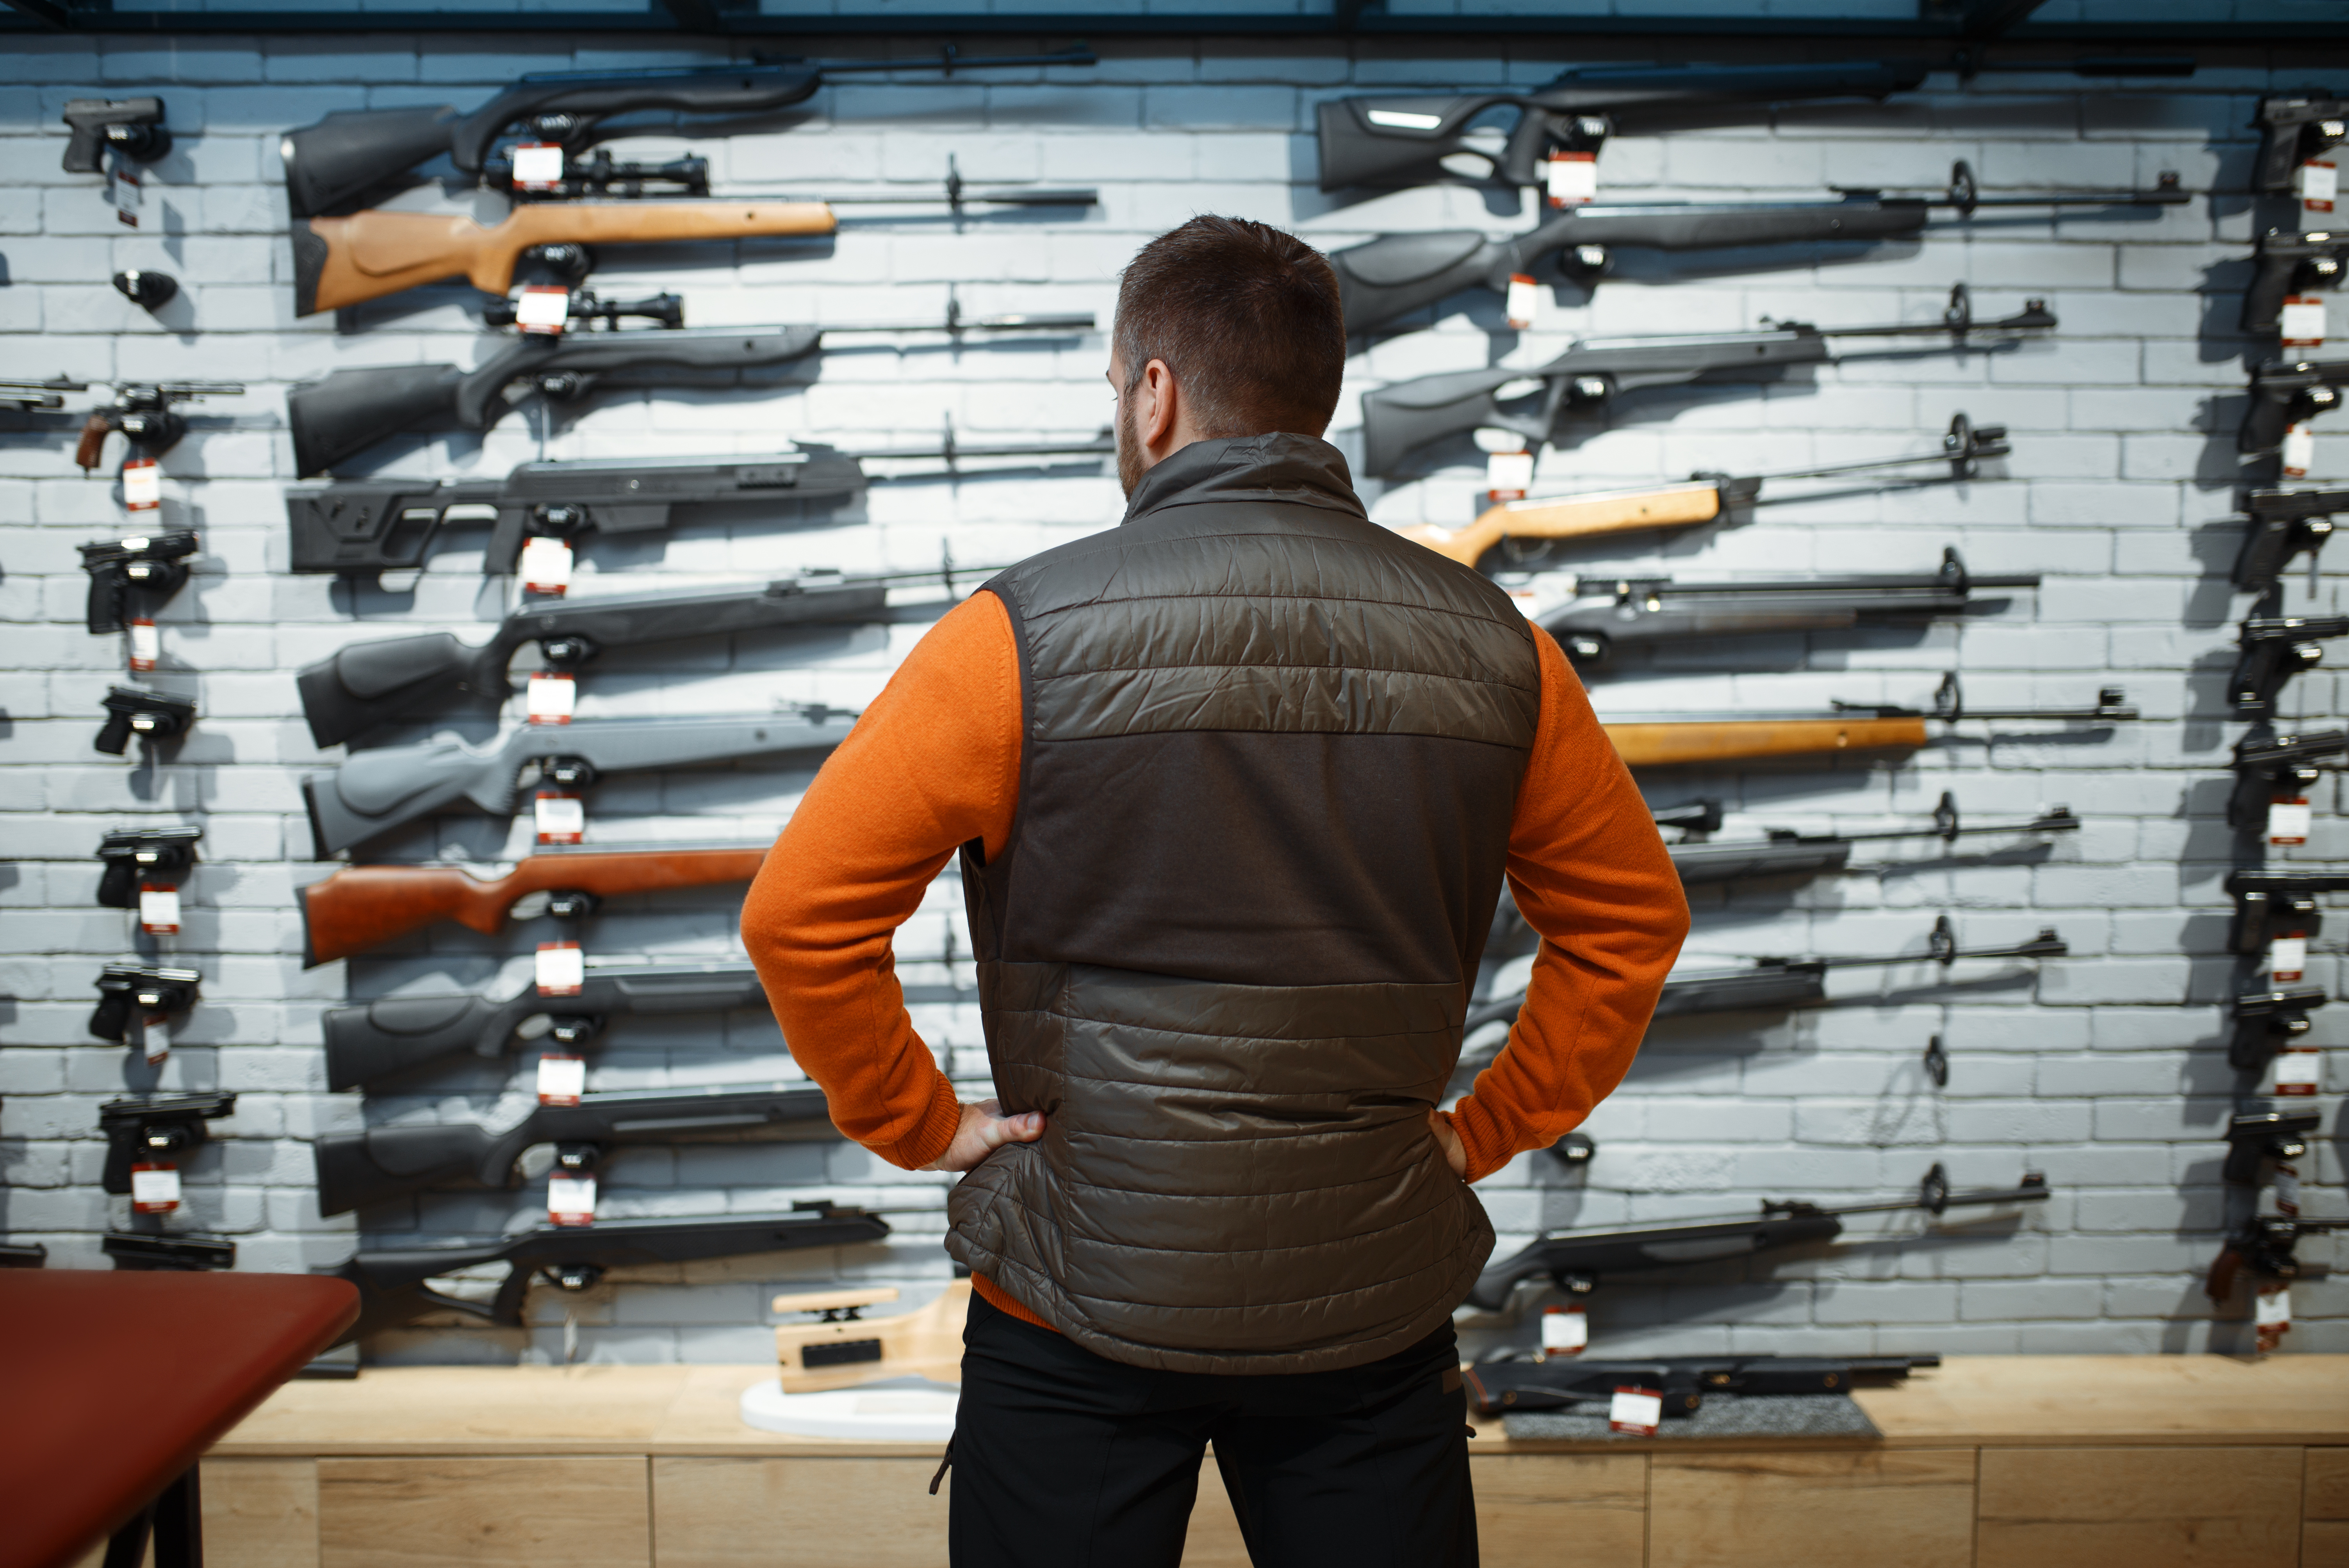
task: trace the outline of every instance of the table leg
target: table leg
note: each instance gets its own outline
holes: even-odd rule
[[[155,1568],[202,1568],[199,1466],[192,1465],[118,1531],[109,1541],[102,1568],[143,1568],[150,1532],[153,1538]]]

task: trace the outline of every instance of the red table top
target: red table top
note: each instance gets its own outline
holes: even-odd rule
[[[67,1565],[114,1531],[357,1317],[357,1291],[343,1279],[288,1274],[0,1270],[0,1560],[9,1568]]]

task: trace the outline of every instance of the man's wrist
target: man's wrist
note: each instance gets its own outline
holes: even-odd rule
[[[947,1153],[961,1125],[962,1105],[951,1083],[941,1072],[935,1078],[930,1101],[916,1131],[889,1150],[875,1150],[905,1169],[918,1171],[932,1165]]]

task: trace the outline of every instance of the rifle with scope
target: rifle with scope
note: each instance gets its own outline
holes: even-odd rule
[[[2290,426],[2338,407],[2342,401],[2341,385],[2349,381],[2349,359],[2303,360],[2284,358],[2267,361],[2251,370],[2250,406],[2239,428],[2238,450],[2250,455],[2273,451],[2281,446]]]
[[[2318,158],[2349,139],[2349,99],[2323,93],[2321,89],[2301,89],[2292,93],[2264,95],[2259,104],[2252,125],[2261,132],[2261,145],[2255,166],[2252,190],[2264,192],[2285,192],[2293,190],[2295,173],[2302,163]]]
[[[1828,1208],[1801,1200],[1765,1201],[1757,1218],[1645,1229],[1545,1236],[1513,1255],[1486,1268],[1468,1293],[1467,1304],[1489,1313],[1504,1310],[1518,1286],[1530,1279],[1546,1278],[1568,1295],[1588,1295],[1609,1275],[1692,1266],[1832,1241],[1843,1233],[1846,1218],[1870,1213],[1920,1212],[1938,1217],[1951,1209],[2045,1202],[2051,1195],[2042,1173],[2028,1171],[2015,1188],[1951,1191],[1942,1166],[1937,1162],[1925,1175],[1916,1193],[1903,1198]]]
[[[2267,334],[2280,331],[2283,306],[2288,296],[2316,288],[2336,287],[2344,274],[2344,262],[2349,262],[2349,234],[2323,232],[2296,232],[2270,229],[2257,240],[2253,282],[2246,292],[2240,326],[2248,334]]]
[[[1962,411],[1954,416],[1939,451],[1741,477],[1699,472],[1688,483],[1648,490],[1510,501],[1489,506],[1464,529],[1449,530],[1425,524],[1402,526],[1394,531],[1463,564],[1475,567],[1495,547],[1515,552],[1523,542],[1548,542],[1598,538],[1622,532],[1689,526],[1713,521],[1740,506],[1755,504],[1764,482],[1776,480],[1817,478],[1925,465],[1948,464],[1946,481],[1937,477],[1892,480],[1900,485],[1965,481],[1977,478],[1980,460],[2009,455],[2005,426],[1975,426]]]
[[[1940,321],[1848,327],[1821,327],[1808,323],[1779,322],[1754,332],[1697,335],[1583,339],[1544,366],[1440,373],[1372,390],[1362,397],[1363,469],[1375,477],[1392,477],[1409,454],[1445,438],[1487,428],[1509,431],[1537,446],[1550,441],[1562,418],[1595,416],[1625,391],[1686,384],[1715,372],[1733,370],[1775,371],[1795,366],[1836,363],[1832,339],[1947,335],[1947,345],[1913,352],[1960,351],[1979,347],[1982,335],[2014,335],[2055,327],[2057,321],[2040,300],[2027,301],[2024,310],[1999,321],[1975,322],[1966,285],[1957,284]],[[1502,394],[1521,382],[1534,388],[1521,396]]]
[[[187,529],[78,545],[89,583],[86,609],[87,628],[93,635],[118,631],[134,620],[150,620],[180,591],[191,573],[188,560],[200,548],[197,533]]]
[[[2274,587],[2285,566],[2302,551],[2310,555],[2312,567],[2333,530],[2331,517],[2349,508],[2349,488],[2293,490],[2259,489],[2249,493],[2242,509],[2250,517],[2250,528],[2232,571],[2236,586],[2262,594]]]
[[[150,879],[175,883],[195,864],[195,846],[204,833],[201,826],[169,826],[140,829],[109,830],[104,834],[98,853],[103,866],[96,901],[100,906],[137,909],[141,883]]]
[[[1708,1394],[1746,1396],[1847,1394],[1854,1387],[1886,1386],[1905,1380],[1911,1371],[1940,1367],[1939,1355],[1852,1357],[1806,1357],[1751,1355],[1606,1359],[1555,1356],[1537,1361],[1517,1358],[1486,1359],[1461,1368],[1473,1411],[1482,1417],[1565,1410],[1582,1403],[1608,1404],[1618,1387],[1631,1387],[1660,1392],[1666,1420],[1693,1417]]]
[[[559,147],[568,155],[607,139],[669,128],[636,121],[610,124],[617,117],[665,109],[682,115],[739,117],[767,115],[805,102],[830,78],[843,75],[1092,65],[1093,52],[1082,46],[1052,54],[964,58],[949,45],[935,60],[816,61],[795,59],[709,67],[528,75],[469,114],[446,105],[336,111],[314,125],[285,133],[279,143],[291,211],[297,217],[316,215],[443,155],[461,172],[478,177],[489,169],[494,146],[511,131]],[[732,129],[721,119],[698,128],[715,134]],[[628,168],[621,178],[644,178],[644,171]]]
[[[2234,747],[2232,767],[2238,779],[2230,798],[2226,820],[2240,831],[2256,832],[2263,829],[2271,802],[2280,796],[2306,794],[2326,770],[2316,764],[2349,752],[2349,730],[2330,730],[2266,738],[2246,737]]]
[[[302,788],[318,861],[464,799],[495,815],[514,810],[524,769],[535,768],[541,780],[568,789],[585,789],[605,773],[710,763],[835,747],[857,715],[805,704],[776,714],[587,719],[559,726],[519,724],[478,747],[446,734],[416,744],[367,750],[329,771],[305,775]]]

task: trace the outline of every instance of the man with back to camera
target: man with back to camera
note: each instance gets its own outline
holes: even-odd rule
[[[1145,245],[1122,276],[1110,368],[1127,513],[1120,528],[1042,552],[999,575],[926,634],[818,775],[750,892],[742,930],[786,1037],[846,1135],[899,1167],[968,1172],[949,1195],[947,1251],[973,1271],[948,1525],[954,1563],[1174,1568],[1209,1441],[1256,1564],[1474,1565],[1477,1553],[1453,1313],[1494,1246],[1471,1183],[1578,1125],[1626,1072],[1689,923],[1679,882],[1647,809],[1555,644],[1486,579],[1366,521],[1341,454],[1320,439],[1339,397],[1346,345],[1335,280],[1322,255],[1289,234],[1245,220],[1201,216]],[[905,1014],[890,939],[958,848],[997,1099],[962,1104]],[[1464,1011],[1504,876],[1542,945],[1508,1046],[1449,1115],[1435,1110],[1459,1054]]]

